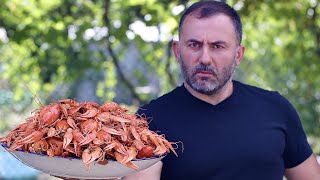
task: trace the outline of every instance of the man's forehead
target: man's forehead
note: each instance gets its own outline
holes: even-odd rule
[[[186,17],[183,24],[182,25],[183,27],[186,23],[187,25],[189,22],[196,23],[194,22],[209,21],[214,20],[220,23],[224,24],[228,24],[232,26],[233,26],[232,21],[229,16],[226,15],[221,13],[217,13],[207,17],[201,17],[201,18],[195,14],[191,14]]]
[[[212,16],[203,18],[200,19],[194,16],[187,16],[184,23],[180,33],[180,39],[188,40],[191,39],[202,41],[202,39],[211,39],[209,40],[213,42],[216,41],[225,41],[222,39],[229,38],[236,38],[236,34],[232,22],[228,16],[221,14],[217,14]]]
[[[194,32],[210,31],[214,32],[216,30],[229,30],[234,31],[234,28],[230,18],[224,15],[218,15],[216,16],[208,17],[199,19],[195,17],[191,16],[188,16],[185,20],[184,25],[183,23],[182,33],[187,32],[191,30]]]

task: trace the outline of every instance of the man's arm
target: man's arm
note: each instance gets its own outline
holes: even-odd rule
[[[320,178],[320,166],[316,159],[315,155],[312,154],[311,156],[302,163],[297,166],[292,168],[286,169],[285,174],[286,179],[289,180],[319,180]]]
[[[130,175],[122,178],[122,180],[160,180],[161,173],[162,167],[162,161],[160,161],[158,162],[152,166],[146,169]]]

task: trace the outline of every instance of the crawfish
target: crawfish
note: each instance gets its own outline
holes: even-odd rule
[[[9,149],[9,151],[13,151],[25,145],[33,143],[38,141],[41,140],[47,131],[47,128],[46,128],[36,131],[33,132],[29,135],[21,139],[20,139],[13,144]]]
[[[159,135],[158,134],[154,132],[149,130],[150,129],[145,129],[141,132],[142,134],[142,139],[146,142],[148,142],[150,140],[155,147],[156,147],[154,151],[152,152],[156,155],[161,155],[167,152],[169,152],[169,148],[176,156],[178,156],[176,152],[172,146],[163,136]]]
[[[67,120],[68,125],[74,129],[78,128],[77,127],[77,126],[73,118],[74,117],[69,116],[68,115]]]
[[[59,105],[55,103],[48,105],[41,109],[39,117],[40,119],[40,125],[41,127],[45,126],[44,127],[48,126],[52,124],[59,118],[61,113],[61,109]]]
[[[99,111],[98,109],[93,107],[93,108],[86,110],[84,113],[80,114],[77,115],[77,119],[82,120],[86,120],[87,118],[91,118],[95,117],[98,113]]]
[[[99,127],[99,123],[96,121],[92,119],[87,119],[89,120],[86,120],[80,123],[80,128],[82,132],[82,133],[87,134],[93,131],[97,131]]]
[[[96,121],[92,119],[88,119],[88,120],[81,122],[80,125],[81,132],[83,133],[84,137],[84,139],[78,144],[80,145],[84,145],[89,143],[95,139],[99,127],[99,123]]]
[[[111,136],[110,134],[103,130],[99,130],[101,131],[98,131],[96,137],[93,141],[93,143],[97,145],[101,145],[105,143],[111,142],[112,137]]]
[[[143,147],[138,151],[137,158],[142,158],[146,157],[144,158],[149,158],[153,156],[153,151],[154,151],[153,147],[149,146],[145,146]]]
[[[47,141],[49,145],[49,150],[48,148],[47,153],[49,157],[57,156],[61,156],[63,152],[63,141],[59,138],[55,137],[51,137],[47,139]]]
[[[123,159],[123,163],[127,163],[136,158],[136,157],[138,153],[137,149],[133,146],[131,146],[129,147],[127,153],[128,151],[128,156],[127,157]]]
[[[85,135],[81,133],[78,129],[74,129],[76,130],[73,130],[73,138],[78,144],[79,142],[79,146],[85,145],[88,144],[93,141],[96,137],[97,133],[96,131],[92,131],[91,133],[85,134]]]
[[[56,129],[54,127],[50,127],[47,133],[47,137],[52,137],[56,135],[57,133]]]
[[[72,107],[76,106],[80,106],[78,105],[80,104],[73,99],[62,99],[57,101],[62,104],[66,104],[70,106],[74,106]]]
[[[124,155],[118,152],[114,152],[115,157],[117,161],[126,166],[135,170],[136,170],[140,168],[135,164],[130,161],[128,162],[124,162],[126,161],[124,160],[128,158]]]
[[[66,133],[64,134],[63,139],[63,147],[64,149],[70,144],[73,139],[73,129],[72,128],[68,128]]]
[[[101,113],[100,113],[96,116],[96,120],[97,119],[108,124],[109,123],[115,122],[119,122],[128,123],[132,121],[130,119],[126,119],[122,117],[114,115],[111,114],[113,113],[107,112],[103,112]]]
[[[26,122],[24,123],[23,123],[15,127],[14,129],[10,131],[8,135],[2,138],[0,138],[0,142],[6,142],[7,147],[8,146],[11,146],[11,143],[14,142],[15,139],[23,134],[27,130],[28,126],[28,124],[30,123]]]
[[[42,153],[47,151],[49,147],[49,145],[47,141],[43,139],[41,140],[40,140],[32,144],[30,148],[31,150],[29,151],[33,152],[42,154]]]
[[[127,109],[120,106],[117,103],[113,102],[108,102],[104,103],[101,107],[101,111],[104,112],[112,112],[116,114],[121,114],[127,112]]]
[[[58,122],[57,121],[55,128],[57,132],[57,133],[66,132],[69,127],[70,127],[67,122],[67,120],[62,120]]]
[[[98,159],[102,156],[103,152],[102,154],[102,149],[100,147],[96,146],[92,145],[94,146],[89,146],[88,148],[83,151],[82,156],[83,161],[86,165],[87,166],[87,170],[90,169],[90,163]]]

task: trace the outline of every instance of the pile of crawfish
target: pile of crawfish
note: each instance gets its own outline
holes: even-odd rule
[[[27,118],[25,122],[19,125],[9,132],[7,136],[0,138],[0,142],[4,143],[8,148],[9,151],[20,150],[42,154],[46,154],[50,157],[57,156],[72,157],[81,158],[88,169],[90,168],[90,163],[97,162],[100,164],[107,164],[109,160],[115,160],[128,167],[134,169],[140,168],[132,162],[133,159],[148,158],[154,156],[161,156],[172,151],[177,157],[177,154],[172,146],[173,143],[167,141],[164,136],[150,130],[146,118],[128,112],[128,110],[120,106],[114,102],[108,102],[102,105],[92,102],[85,102],[79,103],[72,99],[64,99],[32,111],[32,116]]]

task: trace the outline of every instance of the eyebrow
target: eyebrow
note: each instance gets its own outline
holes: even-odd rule
[[[209,42],[210,45],[226,45],[228,44],[224,41],[218,40],[219,41]],[[189,43],[191,42],[194,43],[203,43],[201,41],[194,39],[190,39],[185,42]]]
[[[214,41],[216,42],[211,42],[208,44],[213,45],[225,45],[225,46],[228,44],[224,41]]]
[[[201,41],[194,39],[190,39],[185,42],[189,43],[191,42],[194,43],[203,43]]]

